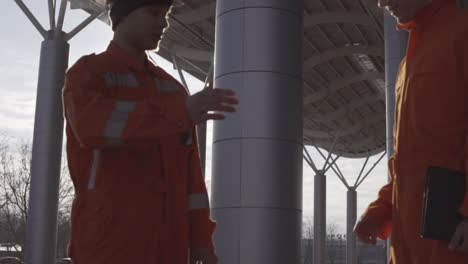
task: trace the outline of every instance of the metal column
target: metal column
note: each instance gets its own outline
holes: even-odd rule
[[[57,2],[48,0],[50,29],[46,31],[38,21],[22,0],[15,0],[18,6],[38,31],[44,39],[41,48],[40,63],[36,104],[31,171],[31,182],[29,199],[25,262],[27,264],[50,264],[56,262],[57,222],[58,200],[61,166],[63,135],[64,121],[62,103],[62,90],[64,83],[66,69],[68,68],[69,50],[68,41],[102,13],[101,11],[91,15],[68,34],[62,31],[68,0],[61,0],[57,23],[56,22],[56,12]]]
[[[350,187],[347,192],[347,232],[346,239],[347,245],[346,250],[347,254],[347,259],[346,264],[357,264],[357,257],[356,238],[353,231],[357,218],[357,194],[356,190],[352,187]]]
[[[36,106],[34,132],[32,156],[30,201],[29,206],[28,229],[26,245],[26,263],[43,264],[55,263],[55,257],[57,226],[58,197],[61,167],[63,128],[64,122],[61,95],[64,82],[64,75],[68,65],[69,46],[63,38],[45,40],[42,44]]]
[[[217,253],[221,264],[298,264],[300,260],[300,251],[302,216],[302,100],[303,96],[302,81],[303,0],[271,0],[255,1],[233,0],[218,0],[216,16],[215,81],[214,87],[230,88],[235,90],[240,100],[238,112],[228,116],[226,120],[214,123],[213,147],[212,194],[213,217],[218,223],[214,238]]]
[[[326,174],[322,171],[318,171],[315,176],[314,183],[314,222],[313,255],[314,263],[326,263],[327,258],[326,251]]]
[[[365,180],[385,156],[386,152],[385,151],[369,170],[365,172],[367,165],[371,157],[367,157],[354,184],[350,185],[337,164],[336,163],[337,158],[335,158],[333,162],[326,166],[334,172],[348,190],[347,197],[347,231],[346,264],[357,264],[357,253],[356,240],[353,229],[356,222],[357,208],[357,189]],[[325,233],[325,227],[324,223],[326,218],[325,205],[320,201],[325,200],[326,196],[322,190],[326,190],[325,177],[317,177],[322,173],[317,173],[317,174],[315,184],[315,206],[314,217],[315,221],[314,228],[314,250],[314,263],[326,263],[325,251],[322,247],[325,243],[325,239],[323,233]],[[316,172],[317,170],[307,151],[306,153],[305,159]],[[331,156],[326,158],[317,147],[318,151],[323,158],[328,160]]]
[[[403,31],[397,31],[396,29],[397,21],[386,11],[384,17],[385,39],[385,50],[386,72],[386,96],[387,118],[387,153],[389,158],[394,152],[393,144],[394,140],[393,130],[394,128],[395,102],[395,88],[396,78],[398,73],[399,65],[406,53],[408,37],[407,33]],[[387,247],[387,259],[389,256],[390,242]]]

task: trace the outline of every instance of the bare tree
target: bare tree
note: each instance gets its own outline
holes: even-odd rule
[[[313,239],[314,237],[313,222],[310,218],[309,220],[305,221],[303,225],[303,235],[302,244],[303,264],[313,264]]]
[[[333,264],[337,263],[344,256],[340,256],[340,253],[342,249],[341,246],[340,240],[341,236],[339,234],[339,226],[337,223],[333,222],[332,223],[328,223],[327,228],[327,257],[328,263]]]
[[[333,223],[328,223],[327,228],[327,236],[333,237],[337,235],[338,233],[339,235],[339,225],[335,222],[331,222]]]
[[[4,136],[0,139],[0,229],[9,235],[5,238],[0,238],[1,242],[8,242],[13,243],[17,246],[16,250],[23,251],[25,246],[26,226],[28,215],[29,197],[31,178],[32,145],[28,142],[19,144],[18,148],[15,152],[10,145],[8,138]],[[68,170],[66,164],[66,159],[63,159],[62,174],[60,185],[58,219],[59,223],[59,227],[68,224],[70,216],[71,206],[71,202],[73,198],[73,187],[68,175]],[[7,239],[10,241],[1,241],[3,239]]]
[[[313,221],[309,219],[309,220],[305,221],[303,225],[303,237],[302,244],[303,264],[313,264],[313,254],[314,232]],[[327,263],[336,263],[336,261],[340,259],[340,256],[336,253],[339,252],[339,248],[332,248],[333,246],[337,247],[338,245],[335,240],[338,236],[340,228],[338,224],[334,223],[329,223],[327,226],[327,239],[326,243],[327,257]]]

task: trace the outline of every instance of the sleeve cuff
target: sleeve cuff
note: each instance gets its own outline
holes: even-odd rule
[[[377,205],[371,205],[367,210],[364,216],[369,218],[379,226],[380,233],[379,234],[379,238],[385,240],[391,235],[392,231],[392,214],[391,210],[389,211],[385,208],[379,208],[375,206]]]

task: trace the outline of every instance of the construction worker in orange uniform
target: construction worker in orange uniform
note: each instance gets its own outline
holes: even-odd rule
[[[378,199],[370,205],[355,227],[355,232],[359,239],[366,243],[375,243],[377,237],[385,239],[392,235],[391,254],[392,264],[468,264],[468,185],[466,198],[458,212],[467,219],[459,225],[451,242],[422,239],[420,235],[426,171],[429,166],[443,167],[468,173],[468,11],[458,7],[455,0],[379,0],[379,5],[386,8],[399,22],[398,29],[409,31],[410,35],[406,57],[401,63],[396,84],[396,101],[394,154],[390,159],[389,166],[391,182],[380,190]]]
[[[206,89],[189,97],[183,86],[167,73],[148,59],[145,51],[156,49],[164,30],[168,26],[167,17],[173,4],[171,0],[115,0],[110,3],[110,16],[115,33],[112,41],[105,52],[82,57],[68,72],[63,94],[67,128],[67,149],[70,172],[76,192],[72,210],[72,228],[70,252],[74,264],[193,264],[197,263],[210,264],[218,263],[211,238],[216,225],[209,218],[209,202],[200,164],[194,125],[209,120],[222,120],[227,112],[234,112],[238,101],[234,93],[226,89]]]

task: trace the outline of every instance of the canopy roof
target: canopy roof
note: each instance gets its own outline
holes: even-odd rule
[[[318,146],[341,156],[354,158],[365,157],[384,151],[386,146],[386,113],[385,102],[383,14],[375,5],[375,1],[359,0],[305,0],[304,59],[304,144]],[[158,54],[171,61],[173,54],[177,56],[183,69],[201,80],[205,80],[210,67],[213,54],[215,34],[215,0],[185,0],[185,5],[174,10],[171,19],[171,27],[161,44],[162,47]],[[105,11],[105,0],[69,0],[73,8],[83,9],[90,13]],[[99,18],[108,24],[108,17],[104,15]],[[337,135],[338,139],[334,148],[330,149]]]

